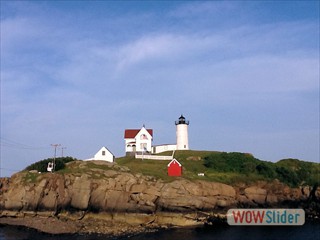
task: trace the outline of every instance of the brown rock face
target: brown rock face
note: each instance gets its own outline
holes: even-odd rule
[[[266,190],[258,187],[252,186],[254,187],[249,187],[244,190],[245,194],[246,197],[250,200],[256,203],[260,204],[264,204],[266,200],[267,192]]]
[[[32,183],[27,182],[24,180],[29,173],[21,173],[10,179],[1,193],[0,198],[1,209],[11,210],[48,211],[56,211],[72,209],[81,211],[84,210],[91,210],[101,212],[130,212],[151,213],[159,211],[187,212],[201,210],[211,210],[217,207],[224,208],[235,204],[236,193],[234,188],[225,184],[200,181],[192,182],[188,180],[182,179],[167,183],[140,175],[134,175],[118,166],[118,170],[113,169],[117,165],[112,165],[112,169],[107,170],[95,169],[92,173],[76,174],[43,174],[31,173],[37,175],[37,180]],[[86,166],[87,162],[81,162],[78,167],[83,170]]]
[[[316,188],[318,189],[315,190],[315,197],[319,202],[320,200],[320,186]]]
[[[167,182],[139,174],[132,174],[129,169],[115,164],[111,164],[101,161],[96,164],[82,161],[70,163],[69,167],[70,173],[61,174],[57,173],[50,173],[24,172],[16,174],[10,178],[0,179],[0,224],[22,225],[53,234],[78,232],[91,233],[122,234],[137,230],[144,231],[146,227],[157,227],[165,225],[186,226],[201,224],[205,222],[210,223],[210,218],[217,216],[231,208],[242,207],[301,207],[315,216],[320,217],[318,206],[320,206],[320,188],[305,186],[298,188],[291,188],[277,180],[270,182],[257,182],[251,185],[240,183],[235,186],[214,182],[200,181],[192,181],[180,178],[172,182]]]
[[[270,204],[268,205],[273,205],[277,203],[278,201],[278,199],[276,195],[272,194],[268,194],[266,199],[266,203]]]
[[[187,209],[192,210],[200,210],[204,211],[207,210],[211,210],[215,208],[217,203],[219,207],[227,207],[235,203],[235,198],[236,194],[234,188],[225,184],[210,182],[200,181],[192,182],[185,180],[179,180],[171,183],[165,184],[161,190],[161,194],[158,202],[158,206],[166,210],[175,211],[182,211]]]
[[[80,177],[76,177],[72,187],[71,196],[71,207],[75,208],[76,209],[83,210],[87,209],[89,205],[89,201],[91,194],[91,181],[88,177],[87,175],[83,175]]]

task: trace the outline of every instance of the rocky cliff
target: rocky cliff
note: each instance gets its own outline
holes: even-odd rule
[[[37,228],[43,231],[54,233],[75,232],[94,232],[113,233],[135,229],[139,227],[178,226],[185,226],[206,223],[214,214],[224,213],[231,207],[303,207],[310,214],[316,215],[320,213],[314,208],[320,201],[320,187],[307,187],[291,188],[276,180],[271,183],[263,182],[258,182],[253,185],[239,184],[235,186],[214,182],[198,181],[192,181],[180,178],[172,182],[167,182],[148,176],[131,173],[129,169],[118,165],[98,161],[92,162],[75,161],[68,164],[68,170],[63,173],[47,173],[25,172],[18,173],[9,178],[1,179],[0,187],[0,223],[17,224]],[[43,223],[44,219],[55,222],[54,226],[61,226],[55,228]],[[68,221],[69,229],[64,225]]]

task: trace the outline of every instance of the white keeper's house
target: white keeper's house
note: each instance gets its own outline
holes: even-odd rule
[[[144,125],[141,129],[126,129],[124,134],[126,155],[133,155],[136,153],[151,153],[152,151],[153,130],[151,129],[146,129]]]

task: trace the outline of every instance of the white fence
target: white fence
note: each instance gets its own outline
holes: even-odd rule
[[[142,155],[142,154],[140,155],[136,154],[135,157],[137,159],[142,159],[157,160],[172,160],[173,158],[173,156],[165,156],[149,155]]]
[[[163,145],[153,146],[152,149],[153,151],[151,152],[155,154],[167,151],[175,151],[176,149],[176,144],[172,145],[174,144],[166,144],[168,145]]]

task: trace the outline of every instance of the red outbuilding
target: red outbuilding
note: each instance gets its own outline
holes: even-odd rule
[[[182,174],[182,165],[175,159],[173,159],[168,165],[168,175],[171,176],[181,176]]]

